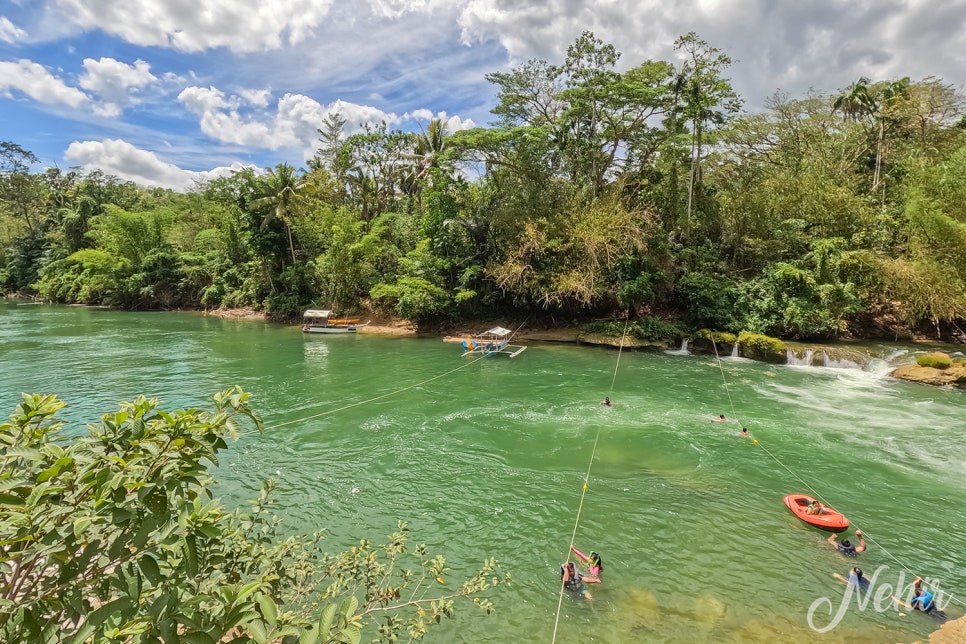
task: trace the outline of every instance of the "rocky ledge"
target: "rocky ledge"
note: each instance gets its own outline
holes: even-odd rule
[[[890,375],[896,378],[910,381],[939,386],[952,386],[966,388],[966,366],[960,365],[954,365],[945,369],[916,365],[904,365],[893,370]]]

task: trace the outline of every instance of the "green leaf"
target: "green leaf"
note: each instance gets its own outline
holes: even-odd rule
[[[277,607],[274,601],[266,595],[261,595],[258,599],[259,606],[268,626],[274,627],[277,623],[278,613]]]
[[[7,506],[24,506],[24,498],[20,496],[10,493],[5,492],[0,494],[0,505]]]
[[[131,599],[126,597],[116,599],[102,606],[89,615],[88,619],[88,623],[94,626],[95,628],[103,624],[112,614],[121,612],[124,607],[130,607],[131,603]]]
[[[348,644],[359,644],[361,637],[361,628],[354,625],[350,625],[340,630],[340,632]]]
[[[89,639],[91,635],[93,635],[97,628],[92,622],[88,620],[80,626],[71,641],[71,644],[85,644]]]
[[[24,458],[33,461],[39,461],[43,459],[43,454],[37,449],[20,446],[13,446],[6,449],[4,455],[8,457]]]
[[[73,532],[77,540],[82,541],[84,533],[91,524],[92,522],[89,517],[82,517],[77,519],[73,523]]]
[[[237,603],[242,601],[261,586],[261,582],[251,582],[242,587],[235,601]]]
[[[181,642],[188,644],[217,644],[217,640],[207,633],[202,631],[192,631],[181,635]]]
[[[331,629],[333,623],[337,608],[334,603],[327,604],[320,615],[319,626],[319,636],[323,638],[328,638],[328,634]]]
[[[185,561],[186,569],[189,575],[193,576],[197,574],[199,567],[199,556],[196,541],[193,535],[189,535],[185,538],[186,552]]]
[[[317,644],[320,634],[315,625],[310,625],[303,628],[299,640],[299,644]]]
[[[245,626],[257,644],[264,644],[268,639],[267,631],[264,625],[259,621],[255,620],[255,621],[250,622]]]
[[[143,574],[153,586],[158,586],[165,580],[161,573],[157,562],[152,555],[144,555],[138,560],[138,564]]]
[[[355,615],[359,605],[359,600],[353,595],[351,595],[342,602],[340,609],[341,614],[347,622]]]

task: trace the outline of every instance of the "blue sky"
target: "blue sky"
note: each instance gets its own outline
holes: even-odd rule
[[[268,166],[284,161],[302,166],[318,145],[317,129],[328,112],[339,112],[351,127],[384,120],[392,127],[416,131],[434,117],[446,117],[450,130],[489,124],[496,94],[483,75],[511,68],[533,57],[557,63],[580,33],[587,29],[622,52],[621,69],[652,59],[674,60],[673,40],[691,30],[735,59],[729,76],[751,110],[759,109],[776,89],[795,97],[813,90],[832,93],[863,75],[875,80],[935,76],[961,90],[966,79],[966,0],[680,0],[674,3],[655,0],[0,0],[0,140],[12,141],[37,154],[45,166],[96,168],[143,184],[179,188],[243,165]]]

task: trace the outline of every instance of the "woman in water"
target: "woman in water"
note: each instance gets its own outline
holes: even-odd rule
[[[588,573],[589,577],[584,577],[584,580],[590,583],[600,583],[600,576],[603,568],[600,556],[597,552],[593,551],[588,555],[586,555],[571,545],[572,551],[581,559],[589,565]]]

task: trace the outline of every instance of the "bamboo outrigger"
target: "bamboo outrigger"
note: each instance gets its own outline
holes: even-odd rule
[[[443,342],[457,343],[461,344],[464,350],[462,356],[473,355],[479,355],[488,356],[501,353],[507,355],[511,358],[515,357],[528,348],[522,345],[510,345],[509,341],[513,333],[508,329],[498,326],[475,336],[447,336],[443,338]]]

